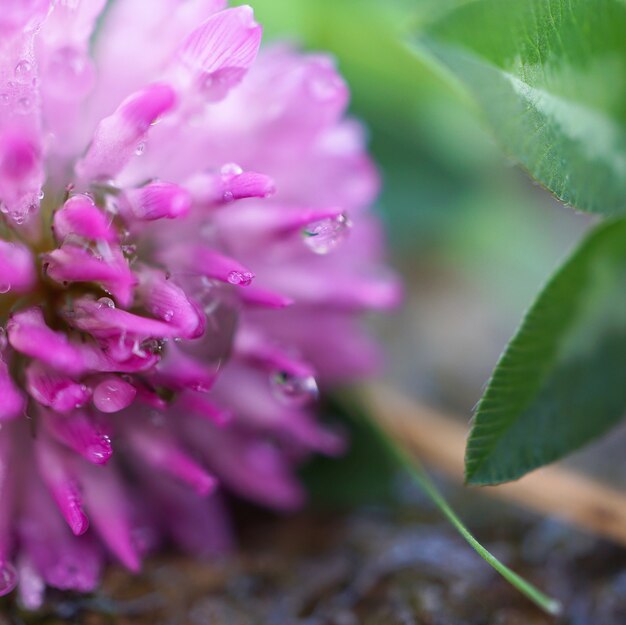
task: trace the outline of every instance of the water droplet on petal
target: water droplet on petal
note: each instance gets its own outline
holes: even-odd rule
[[[136,156],[140,156],[144,153],[145,149],[145,142],[141,142],[136,146],[135,150],[135,154]]]
[[[271,377],[271,382],[272,390],[276,398],[285,404],[293,406],[303,406],[316,400],[319,394],[318,387],[315,379],[312,375],[304,376],[297,376],[284,371],[277,371]]]
[[[9,283],[0,283],[0,294],[4,294],[8,293],[11,289],[11,284]]]
[[[16,104],[16,109],[18,113],[23,114],[28,114],[33,108],[33,100],[26,96],[19,98]]]
[[[38,195],[38,199],[41,200],[43,200],[45,196],[43,189],[41,189]]]
[[[88,92],[92,86],[94,75],[93,67],[87,54],[78,48],[68,46],[57,49],[50,57],[47,72],[50,79],[49,85],[58,95],[70,94],[75,98],[77,94],[82,95]]]
[[[110,308],[111,309],[115,308],[115,304],[113,300],[111,298],[105,297],[101,297],[103,298],[98,299],[97,304],[98,309],[106,308]]]
[[[351,222],[345,213],[342,213],[334,217],[330,217],[311,223],[303,229],[302,234],[304,242],[314,253],[322,255],[329,253],[333,250],[346,239],[352,226]]]
[[[85,450],[85,454],[91,462],[98,464],[103,464],[110,458],[112,454],[111,441],[109,436],[105,435],[101,435],[98,440],[89,445]]]
[[[225,191],[222,198],[225,203],[228,203],[233,201],[234,199],[234,195],[232,191]]]
[[[26,60],[22,60],[17,63],[14,70],[14,74],[18,82],[24,84],[29,81],[32,68],[31,64]]]
[[[232,176],[239,175],[243,173],[243,169],[239,165],[235,163],[228,163],[221,166],[220,173],[224,176]]]
[[[0,562],[0,596],[6,595],[16,587],[18,580],[18,575],[14,567],[10,563]]]
[[[249,286],[252,282],[254,275],[253,273],[246,271],[243,272],[239,271],[232,271],[228,274],[227,278],[229,283],[234,285],[241,286]]]

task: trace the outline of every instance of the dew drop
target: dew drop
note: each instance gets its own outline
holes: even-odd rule
[[[304,242],[310,250],[317,254],[323,255],[332,251],[346,239],[352,226],[351,222],[345,213],[333,217],[329,217],[312,223],[305,227],[302,232]]]
[[[42,188],[38,194],[38,198],[39,200],[43,200],[45,196],[43,189]]]
[[[163,318],[166,322],[170,322],[173,319],[174,315],[174,311],[172,310],[167,310],[163,312]]]
[[[228,163],[221,166],[220,173],[224,176],[234,176],[239,175],[243,173],[243,169],[239,165],[235,163]]]
[[[60,48],[54,52],[50,58],[47,71],[51,81],[51,86],[60,94],[66,93],[71,93],[74,97],[78,94],[84,94],[91,88],[93,81],[93,68],[87,55],[79,49],[69,46]]]
[[[31,64],[26,60],[22,60],[17,63],[14,70],[14,74],[18,82],[24,84],[28,82],[31,74],[32,68]]]
[[[115,304],[113,300],[107,297],[103,297],[97,300],[97,308],[100,309],[106,308],[113,309],[115,308]]]
[[[229,203],[233,201],[234,199],[234,195],[232,191],[224,191],[222,198],[225,203]]]
[[[252,282],[254,275],[253,273],[247,271],[243,272],[239,271],[231,271],[227,277],[228,283],[239,286],[249,286]]]
[[[8,594],[16,587],[18,580],[18,575],[12,564],[5,562],[0,562],[0,596]]]
[[[293,406],[303,406],[316,400],[319,394],[317,383],[313,376],[297,376],[284,371],[278,371],[273,373],[270,380],[273,393],[278,400],[285,404]]]
[[[33,108],[33,102],[31,98],[24,96],[19,99],[16,104],[16,108],[18,113],[23,114],[28,114]]]
[[[111,441],[109,436],[105,435],[102,435],[85,449],[85,456],[92,462],[96,464],[103,464],[110,458],[112,454]]]
[[[141,142],[136,146],[135,151],[135,155],[137,156],[142,156],[145,150],[145,142]]]
[[[9,283],[0,283],[0,294],[4,294],[8,293],[11,289],[11,284]]]

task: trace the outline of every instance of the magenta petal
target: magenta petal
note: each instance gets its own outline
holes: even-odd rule
[[[76,382],[70,378],[46,368],[39,362],[34,361],[26,368],[26,383],[29,394],[42,405],[50,407],[55,411],[63,413],[71,411],[82,406],[89,400],[90,394],[89,389],[83,384]]]
[[[189,189],[195,202],[202,206],[215,206],[237,200],[249,198],[265,198],[275,193],[275,185],[273,179],[263,174],[250,171],[245,172],[235,165],[225,165],[220,175],[205,173],[197,174],[187,181],[186,185]]]
[[[78,329],[88,332],[94,336],[102,339],[111,338],[116,339],[121,336],[130,336],[142,340],[153,337],[159,338],[180,336],[181,332],[177,327],[160,320],[143,317],[116,307],[110,299],[104,298],[97,300],[84,297],[74,302],[72,311],[67,317],[69,322]]]
[[[93,590],[99,580],[102,566],[102,556],[100,550],[93,540],[86,536],[77,537],[70,532],[58,513],[38,477],[33,476],[26,484],[22,498],[23,508],[18,527],[20,543],[31,561],[35,564],[36,568],[48,584],[60,589],[86,592]]]
[[[3,0],[2,10],[0,13],[0,33],[4,36],[22,30],[30,30],[37,26],[45,17],[51,4],[51,0]]]
[[[176,93],[168,84],[153,84],[129,96],[112,115],[102,120],[95,131],[94,137],[85,157],[77,163],[76,170],[80,178],[101,179],[105,180],[115,177],[134,156],[138,145],[155,121],[174,107],[176,103]]]
[[[256,287],[252,287],[241,292],[241,298],[248,306],[274,309],[278,309],[287,307],[292,305],[294,301],[291,297],[265,289]]]
[[[109,246],[105,244],[98,256],[79,246],[66,244],[45,256],[45,264],[47,275],[52,279],[62,284],[76,282],[96,282],[101,284],[118,300],[120,304],[126,306],[131,303],[136,279],[121,251],[117,246]]]
[[[5,241],[0,241],[0,293],[7,293],[8,291],[21,292],[27,291],[33,286],[37,279],[33,255],[27,247],[18,243],[9,243]]]
[[[188,411],[205,419],[218,426],[223,426],[232,421],[233,415],[231,411],[218,407],[204,394],[191,391],[184,391],[180,396],[176,404],[181,410]]]
[[[172,219],[185,216],[191,208],[191,194],[185,189],[175,184],[164,182],[154,182],[140,188],[126,191],[125,197],[131,209],[132,216],[138,220],[151,221],[165,218]]]
[[[80,194],[72,197],[66,201],[62,208],[57,211],[54,216],[54,231],[57,238],[61,242],[70,235],[76,235],[92,241],[106,241],[113,244],[117,238],[115,231],[111,225],[110,220],[101,209],[97,207],[89,196]]]
[[[250,285],[255,275],[248,269],[236,260],[209,248],[199,247],[193,251],[189,261],[189,269],[201,275],[239,286],[246,286]]]
[[[209,391],[216,380],[217,372],[202,362],[184,353],[174,345],[170,344],[163,359],[157,366],[154,376],[157,383],[164,383],[170,388],[177,390],[183,390],[188,389],[204,393]]]
[[[96,408],[102,412],[107,413],[119,412],[132,404],[136,395],[136,390],[134,386],[116,376],[109,376],[95,387],[93,393],[93,402]]]
[[[0,358],[0,422],[14,419],[23,415],[26,405],[26,399],[16,386],[11,376],[7,364]]]
[[[62,416],[52,412],[45,412],[43,420],[45,427],[55,439],[80,455],[90,462],[96,464],[106,464],[112,455],[111,439],[87,412],[77,410],[71,414]]]
[[[217,487],[217,480],[205,469],[177,445],[174,439],[173,432],[160,431],[144,423],[141,427],[135,425],[125,428],[125,434],[132,447],[133,452],[141,461],[150,465],[155,469],[165,472],[193,488],[199,496],[206,496]]]
[[[14,349],[59,370],[70,374],[79,373],[84,370],[84,365],[81,352],[78,347],[70,343],[67,337],[64,333],[52,331],[46,324],[40,308],[34,307],[18,312],[11,316],[7,325],[7,331],[9,342]]]
[[[86,531],[89,525],[88,519],[82,508],[82,497],[75,472],[64,451],[57,444],[45,437],[39,437],[35,444],[36,458],[38,463],[40,474],[64,518],[72,531],[76,535],[81,535]]]
[[[156,317],[163,320],[172,326],[178,329],[177,336],[184,338],[197,338],[204,332],[205,318],[188,298],[184,290],[177,285],[162,272],[146,268],[138,273],[140,282],[137,292],[138,297],[149,312]]]
[[[24,222],[39,205],[39,194],[44,181],[44,177],[42,151],[38,141],[31,133],[24,130],[16,130],[0,134],[0,194],[5,212],[19,224]],[[29,106],[34,108],[34,93],[28,95],[18,96],[17,102],[29,101]],[[21,89],[33,90],[20,84]]]
[[[131,505],[120,478],[113,465],[102,467],[90,465],[82,465],[80,472],[80,477],[83,488],[85,504],[94,528],[113,554],[129,569],[134,572],[138,572],[141,567],[140,557],[133,539],[130,515]]]
[[[204,93],[216,99],[224,96],[228,90],[238,84],[256,57],[261,42],[262,28],[255,22],[252,9],[248,6],[241,6],[220,12],[210,17],[187,37],[179,51],[179,57],[183,65],[200,79],[200,85]]]

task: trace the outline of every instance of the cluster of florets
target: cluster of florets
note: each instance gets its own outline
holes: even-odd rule
[[[310,452],[340,453],[342,437],[318,424],[313,410],[319,384],[330,384],[369,372],[378,357],[358,319],[360,311],[395,305],[399,287],[383,270],[380,227],[367,208],[376,193],[377,176],[365,152],[361,126],[344,117],[348,92],[329,58],[276,47],[256,57],[262,33],[249,7],[225,9],[223,0],[118,0],[109,7],[101,0],[7,0],[0,11],[0,372],[0,595],[17,586],[25,607],[39,606],[46,585],[84,591],[94,588],[108,553],[136,571],[143,555],[167,539],[198,555],[212,554],[230,543],[218,487],[280,509],[296,507],[304,497],[293,470]]]

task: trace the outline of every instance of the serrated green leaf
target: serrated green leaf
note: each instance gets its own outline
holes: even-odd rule
[[[474,97],[502,147],[522,164],[530,174],[563,201],[579,209],[609,215],[618,215],[626,210],[626,3],[619,0],[474,0],[452,9],[422,31],[417,50],[425,50],[443,63]]]
[[[608,221],[597,227],[552,278],[531,308],[498,364],[486,391],[478,406],[468,443],[466,458],[466,479],[471,484],[494,484],[519,478],[529,471],[565,456],[606,431],[626,413],[626,218]]]

